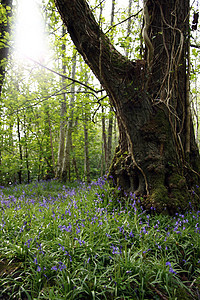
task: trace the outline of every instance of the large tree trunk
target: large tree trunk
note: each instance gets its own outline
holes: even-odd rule
[[[147,47],[146,60],[132,62],[118,52],[103,33],[96,22],[86,1],[82,0],[56,0],[56,5],[76,47],[108,93],[117,116],[120,136],[119,144],[110,171],[117,185],[121,185],[123,190],[130,191],[138,195],[146,195],[145,202],[147,207],[155,206],[159,211],[164,209],[172,211],[178,208],[183,208],[187,207],[190,191],[199,180],[199,152],[194,137],[193,126],[188,105],[189,101],[188,96],[187,56],[189,39],[189,0],[150,0],[144,1],[144,16],[145,22],[143,30]]]
[[[112,145],[113,129],[113,111],[111,106],[110,109],[109,116],[108,133],[108,140],[107,144],[108,160],[107,159],[108,165],[110,165],[112,158]],[[112,0],[112,6],[111,15],[111,19],[110,26],[112,27],[114,22],[115,8],[115,0]],[[113,40],[113,34],[111,34],[111,40]],[[130,0],[130,4],[131,2],[133,0]],[[107,172],[107,167],[106,170]]]
[[[3,82],[5,75],[5,71],[7,63],[7,59],[9,50],[9,37],[11,21],[10,20],[12,13],[12,0],[2,0],[0,4],[1,12],[0,32],[0,96],[1,94],[1,93]]]

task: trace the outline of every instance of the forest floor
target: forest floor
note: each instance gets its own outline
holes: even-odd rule
[[[37,182],[26,185],[17,185],[0,189],[0,299],[136,299],[200,299],[200,211],[196,211],[191,206],[189,211],[171,216],[156,213],[156,211],[146,212],[141,206],[141,199],[136,198],[132,195],[119,199],[109,186],[106,178],[101,178],[89,184],[75,183],[71,186],[55,181]]]

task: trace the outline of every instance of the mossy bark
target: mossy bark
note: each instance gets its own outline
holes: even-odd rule
[[[110,168],[110,174],[116,184],[121,186],[124,191],[131,192],[144,197],[146,207],[154,206],[160,211],[166,210],[171,213],[179,208],[183,209],[187,207],[190,196],[190,192],[199,181],[199,154],[194,136],[192,120],[188,131],[189,110],[187,108],[187,64],[186,60],[189,40],[189,0],[162,0],[158,1],[152,0],[146,1],[151,24],[148,33],[154,49],[154,59],[149,66],[145,61],[130,61],[119,53],[100,29],[86,1],[82,0],[55,0],[56,5],[76,47],[109,95],[111,104],[116,114],[118,122],[120,135],[118,148]],[[186,147],[186,137],[190,131],[190,145]],[[148,52],[147,48],[146,57]]]

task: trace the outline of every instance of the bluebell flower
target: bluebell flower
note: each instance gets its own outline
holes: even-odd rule
[[[35,264],[38,264],[37,258],[35,258],[34,261]]]
[[[41,271],[41,267],[39,266],[37,266],[37,272],[40,272]]]
[[[111,246],[109,247],[113,249],[112,254],[121,254],[121,252],[122,254],[121,249],[120,250],[118,246],[111,245],[113,246]]]
[[[82,244],[85,244],[85,241],[77,238],[74,238],[75,241],[76,239],[79,243],[81,247]]]
[[[59,264],[59,270],[63,270],[66,269],[66,265],[64,264],[60,261]]]
[[[76,234],[79,234],[81,231],[79,226],[77,226],[76,230]]]
[[[106,232],[106,236],[110,238],[112,237],[107,233]]]
[[[170,262],[166,262],[166,266],[169,266],[169,272],[176,275],[177,274],[173,269],[171,266],[171,263]]]
[[[143,251],[143,255],[144,254],[152,250],[150,247],[149,249],[148,249],[145,251]]]
[[[30,244],[32,240],[32,238],[31,238],[27,240],[27,243],[26,241],[24,245],[27,245],[28,248],[30,248]]]
[[[61,250],[65,251],[65,247],[63,246],[59,243],[60,249],[63,249]]]
[[[134,235],[131,229],[131,232],[129,234],[130,237],[134,237]]]
[[[169,269],[169,273],[170,272],[176,275],[177,274],[172,268],[171,266]]]

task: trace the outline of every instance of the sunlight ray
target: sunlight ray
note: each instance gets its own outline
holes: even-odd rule
[[[46,47],[44,29],[44,23],[42,19],[42,16],[40,12],[40,3],[35,0],[18,0],[18,10],[16,24],[16,35],[15,42],[18,53],[22,55],[25,55],[33,59],[43,62],[45,57]]]

